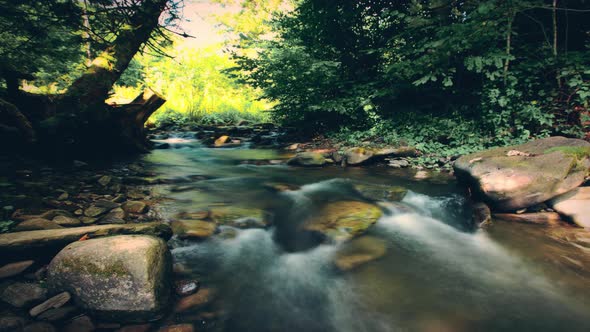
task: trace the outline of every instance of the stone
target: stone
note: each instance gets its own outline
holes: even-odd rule
[[[410,166],[410,164],[407,160],[403,159],[398,159],[394,160],[390,160],[388,164],[390,167],[397,168],[406,168]]]
[[[25,260],[27,261],[22,261],[18,262],[10,263],[0,267],[0,279],[15,276],[20,274],[26,270],[32,265],[34,264],[34,260]]]
[[[335,264],[338,269],[342,271],[349,271],[369,262],[384,256],[387,250],[386,242],[378,238],[370,236],[363,236],[349,242],[336,253]]]
[[[536,213],[524,213],[520,214],[504,213],[493,213],[493,218],[507,221],[516,222],[536,224],[540,225],[553,226],[562,226],[566,224],[561,218],[560,214],[553,212],[540,212]]]
[[[503,211],[514,211],[541,203],[572,190],[582,184],[590,166],[590,143],[583,140],[560,137],[550,137],[529,142],[521,145],[492,149],[463,156],[456,160],[454,164],[454,171],[459,180],[469,185],[474,193],[479,195],[496,210]],[[519,151],[519,154],[509,153],[511,151]]]
[[[227,143],[229,140],[230,139],[229,136],[225,135],[224,135],[222,136],[221,136],[214,141],[214,146],[216,147],[220,147]]]
[[[85,315],[76,317],[64,325],[63,332],[91,332],[95,331],[95,326],[90,317]]]
[[[270,218],[269,214],[265,211],[261,209],[236,206],[230,205],[232,206],[226,206],[214,207],[210,209],[208,217],[212,220],[219,224],[241,228],[263,228],[268,226],[267,220]]]
[[[579,187],[569,192],[556,197],[549,202],[551,206],[554,210],[572,220],[578,226],[586,228],[590,228],[590,187]]]
[[[287,163],[288,165],[301,166],[322,166],[328,163],[328,161],[322,153],[314,152],[303,152],[296,155],[296,156],[288,160]]]
[[[60,321],[70,317],[74,315],[79,309],[73,305],[67,305],[59,308],[50,309],[42,313],[37,317],[39,320],[50,321]]]
[[[3,285],[2,289],[0,292],[0,299],[5,302],[15,307],[20,308],[26,307],[38,302],[40,302],[46,299],[47,290],[38,284],[32,283],[16,282],[7,285]]]
[[[198,281],[194,280],[181,280],[175,282],[175,290],[177,295],[182,296],[186,296],[191,295],[195,293],[199,290],[200,285]]]
[[[57,216],[63,216],[72,217],[72,215],[69,211],[57,209],[53,209],[45,212],[38,216],[41,218],[48,219],[46,220],[51,220],[55,218]]]
[[[406,188],[398,186],[392,186],[372,184],[355,184],[353,187],[365,197],[371,200],[378,201],[384,200],[393,201],[400,201],[404,198],[408,191]]]
[[[205,239],[213,235],[217,231],[217,226],[214,222],[198,220],[176,220],[171,223],[172,230],[175,235],[182,239],[190,238],[191,239],[196,239],[200,240]]]
[[[175,324],[177,325],[173,325],[165,326],[159,329],[158,332],[194,332],[194,326],[191,324]]]
[[[197,310],[205,307],[212,303],[217,295],[215,290],[211,288],[201,288],[197,293],[182,298],[177,302],[173,312],[179,313],[184,312],[190,309]]]
[[[68,227],[79,226],[82,224],[80,220],[76,218],[60,215],[53,218],[53,222],[61,226]]]
[[[56,295],[42,303],[32,308],[28,313],[33,317],[37,316],[42,313],[48,310],[52,309],[56,309],[61,307],[69,301],[71,297],[68,292],[63,292],[57,295]]]
[[[22,328],[26,325],[26,321],[24,318],[20,317],[9,311],[2,311],[0,314],[0,331],[3,332],[22,331]]]
[[[0,252],[19,252],[24,250],[62,247],[70,243],[78,240],[85,235],[91,238],[113,235],[124,234],[146,234],[161,237],[165,239],[170,239],[172,232],[168,224],[157,222],[151,223],[116,225],[101,225],[45,230],[0,234]]]
[[[139,235],[123,235],[75,242],[67,246],[54,257],[49,266],[47,281],[49,289],[56,291],[69,291],[77,304],[97,317],[106,320],[114,320],[122,322],[135,322],[155,319],[161,317],[168,302],[170,290],[171,257],[165,242],[159,238]]]
[[[107,175],[103,175],[105,176],[100,177],[97,182],[104,187],[108,186],[112,179],[112,177]]]
[[[359,165],[368,161],[375,156],[375,150],[366,148],[356,147],[348,149],[344,153],[344,157],[348,165]]]
[[[28,325],[24,327],[23,332],[56,332],[57,330],[53,325],[47,322],[35,322],[33,323]]]
[[[12,230],[17,232],[26,231],[40,230],[59,229],[63,227],[49,220],[41,218],[32,218],[34,219],[29,219],[22,222],[16,225]]]
[[[473,204],[472,211],[472,220],[474,225],[478,227],[483,227],[491,223],[491,211],[489,207],[484,203],[480,202]]]
[[[127,201],[122,205],[122,209],[126,212],[128,213],[132,213],[141,214],[147,212],[149,208],[144,202],[140,201]]]
[[[106,207],[96,206],[97,205],[92,205],[84,211],[84,215],[91,218],[97,217],[106,213],[109,211],[110,211],[110,209]]]
[[[368,203],[357,201],[339,201],[329,203],[320,208],[317,214],[310,219],[304,222],[302,229],[308,231],[318,232],[322,234],[332,241],[337,242],[347,241],[354,237],[362,234],[382,216],[382,212],[380,208],[374,205]]]
[[[67,192],[63,192],[58,196],[57,200],[60,201],[64,201],[68,199],[69,198],[69,194]]]

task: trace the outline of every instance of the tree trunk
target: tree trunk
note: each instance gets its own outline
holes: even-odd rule
[[[107,99],[109,91],[127,67],[134,56],[140,49],[143,44],[150,39],[152,31],[158,27],[159,22],[159,17],[165,8],[168,0],[145,0],[129,20],[128,24],[122,26],[119,33],[114,42],[97,57],[92,62],[87,71],[68,88],[66,93],[66,97],[73,98],[82,103],[94,104],[103,102]]]

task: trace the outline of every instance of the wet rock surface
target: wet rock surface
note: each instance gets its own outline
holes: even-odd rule
[[[155,237],[124,235],[89,240],[72,243],[61,251],[50,263],[48,273],[48,285],[51,290],[70,292],[78,304],[98,317],[120,321],[135,321],[150,320],[161,315],[169,299],[171,263],[167,247],[164,241]]]

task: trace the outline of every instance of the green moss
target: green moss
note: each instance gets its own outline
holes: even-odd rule
[[[68,269],[76,271],[81,271],[92,275],[104,277],[122,277],[127,276],[130,274],[129,272],[122,262],[118,261],[111,265],[104,268],[98,266],[92,263],[88,262],[85,264],[81,264],[77,261],[73,260],[63,260],[61,263],[62,266]]]
[[[543,152],[546,154],[558,151],[562,152],[567,155],[574,157],[577,161],[581,161],[581,160],[586,158],[590,158],[590,147],[588,146],[578,147],[580,146],[562,146],[558,147],[554,147],[546,150]]]

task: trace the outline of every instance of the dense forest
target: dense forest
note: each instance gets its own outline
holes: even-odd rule
[[[590,88],[590,3],[584,0],[394,1],[360,1],[336,3],[317,0],[287,1],[216,1],[225,5],[240,5],[240,12],[214,18],[229,33],[225,43],[195,50],[182,42],[187,36],[179,26],[182,4],[168,1],[62,1],[50,2],[24,1],[2,1],[2,49],[2,119],[4,136],[17,131],[20,137],[30,142],[40,135],[55,142],[80,141],[80,131],[70,129],[84,123],[90,124],[82,132],[98,132],[115,121],[129,127],[130,121],[104,114],[117,114],[123,100],[130,101],[145,88],[151,88],[168,101],[149,123],[226,122],[247,118],[257,122],[268,120],[312,134],[322,134],[350,144],[367,140],[391,144],[402,142],[414,145],[424,152],[451,155],[558,134],[581,138],[587,129]],[[110,68],[105,81],[92,73],[98,62],[106,60]],[[133,27],[135,16],[151,17],[151,26]],[[144,149],[140,130],[134,130],[133,146]],[[115,62],[100,52],[116,49]],[[49,93],[50,100],[40,100],[39,93]],[[110,96],[108,108],[102,102]],[[125,25],[134,33],[125,34]],[[148,120],[151,111],[140,119]]]

